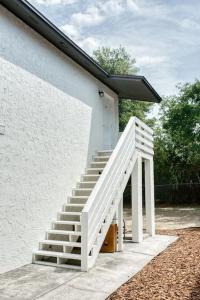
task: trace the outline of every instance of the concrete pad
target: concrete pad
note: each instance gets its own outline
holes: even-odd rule
[[[62,286],[59,288],[50,293],[46,294],[41,297],[35,299],[50,300],[93,300],[106,299],[108,294],[103,292],[99,292],[92,290],[88,289],[79,289],[72,287],[68,285],[64,285],[66,286]]]
[[[165,249],[169,245],[176,240],[177,237],[160,235],[157,235],[153,237],[147,237],[143,242],[139,244],[128,241],[124,244],[124,251],[111,254],[101,253],[98,258],[95,267],[88,272],[87,273],[83,272],[44,266],[34,265],[28,265],[0,276],[0,300],[8,299],[25,300],[31,300],[35,299],[46,300],[60,300],[64,299],[71,300],[83,299],[87,300],[91,299],[100,300],[106,299],[109,295],[139,271],[154,257]]]
[[[0,300],[8,299],[23,300],[29,300],[35,299],[39,295],[49,291],[65,283],[81,273],[70,270],[65,270],[58,268],[31,264],[25,266],[6,273],[0,276]]]
[[[169,236],[163,235],[157,235],[152,238],[151,237],[144,239],[145,240],[141,243],[137,243],[127,242],[126,247],[124,250],[132,253],[141,253],[153,256],[155,256],[157,255],[165,249],[171,243],[176,240],[176,237]],[[159,242],[159,246],[158,248],[158,244]]]

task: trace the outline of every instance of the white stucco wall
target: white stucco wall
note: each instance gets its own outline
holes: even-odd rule
[[[0,7],[0,124],[5,125],[5,134],[0,136],[0,273],[10,270],[31,262],[32,258],[32,250],[38,247],[38,241],[44,238],[44,231],[50,227],[51,220],[56,218],[56,212],[60,210],[62,205],[79,179],[92,155],[96,150],[113,147],[116,141],[118,133],[118,112],[117,98],[115,94],[30,28],[1,6]],[[105,91],[114,99],[104,99],[99,97],[98,92],[99,88]]]

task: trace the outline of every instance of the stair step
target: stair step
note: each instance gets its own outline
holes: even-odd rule
[[[93,167],[96,168],[104,168],[107,163],[108,162],[104,162],[100,161],[102,162],[95,162],[97,161],[91,163],[91,165],[92,169]]]
[[[102,150],[97,152],[98,156],[110,156],[112,154],[113,150]]]
[[[58,219],[58,220],[69,221],[80,221],[80,218],[82,213],[79,211],[61,211],[57,213]]]
[[[69,197],[69,199],[70,203],[68,204],[85,204],[87,202],[88,198],[88,196],[73,196]]]
[[[41,250],[37,250],[33,252],[35,253],[33,254],[37,255],[46,256],[57,257],[61,258],[74,259],[79,259],[79,260],[81,259],[81,255],[79,254],[65,253],[59,252],[49,251]]]
[[[65,246],[74,247],[81,248],[81,243],[75,242],[67,242],[63,241],[49,240],[43,240],[39,242],[41,243],[40,244],[54,245],[59,246]]]
[[[83,208],[85,205],[85,203],[66,203],[62,206],[64,207],[64,212],[65,210],[70,211],[72,212],[77,210],[77,212],[81,212]]]
[[[53,224],[66,225],[81,225],[81,222],[77,221],[67,221],[61,220],[57,220],[52,222]]]
[[[103,171],[104,168],[88,168],[86,171],[87,175],[92,175],[90,174],[96,175],[94,174],[100,175]]]
[[[81,236],[81,232],[79,231],[73,231],[59,230],[50,229],[50,230],[45,231],[49,234],[56,234],[60,235],[58,234],[64,235],[68,235]]]
[[[84,174],[86,175],[82,175],[82,178],[83,182],[86,181],[91,181],[96,183],[98,180],[100,176],[99,174]]]
[[[72,192],[73,196],[89,196],[91,193],[92,192],[92,188],[76,188],[78,189],[74,189]]]
[[[63,205],[66,207],[84,207],[85,204],[79,203],[67,203]]]
[[[62,212],[64,211],[60,212],[57,214],[62,215],[76,216],[81,216],[81,212]]]
[[[87,181],[83,182],[79,182],[77,185],[79,189],[82,188],[94,188],[94,187],[96,183],[97,182],[91,181]]]
[[[78,199],[87,200],[88,198],[88,196],[79,196],[78,195],[69,197],[71,199],[76,199],[74,198]]]
[[[66,212],[80,212],[82,211],[84,206],[85,206],[85,202],[81,203],[67,203],[63,205],[63,209],[64,207],[63,211]]]
[[[105,156],[101,155],[103,156],[95,156],[93,161],[96,162],[107,162],[109,160],[110,156]]]

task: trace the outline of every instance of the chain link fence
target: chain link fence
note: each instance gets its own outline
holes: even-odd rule
[[[200,183],[183,183],[179,184],[169,184],[155,185],[155,198],[156,204],[165,204],[180,205],[189,204],[200,205]],[[131,204],[131,183],[130,180],[124,192],[124,200],[125,206],[130,206]],[[143,199],[145,199],[145,189],[143,185]]]
[[[180,184],[171,184],[155,185],[155,198],[158,203],[162,203],[183,204],[200,204],[200,183],[182,183]]]

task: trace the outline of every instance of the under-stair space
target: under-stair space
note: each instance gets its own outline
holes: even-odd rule
[[[81,241],[81,223],[80,219],[83,208],[103,171],[112,152],[109,149],[104,151],[98,151],[96,157],[95,155],[90,165],[86,170],[85,174],[81,176],[81,180],[77,184],[76,188],[72,190],[72,195],[64,205],[61,211],[57,213],[57,219],[52,222],[51,229],[46,231],[46,238],[39,242],[39,250],[35,251],[33,255],[33,262],[37,264],[56,266],[74,269],[81,269],[81,250],[82,246]]]

